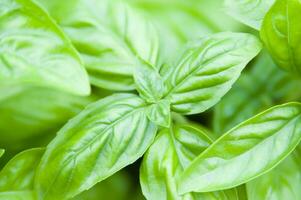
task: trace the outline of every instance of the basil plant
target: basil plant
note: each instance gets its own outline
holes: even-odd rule
[[[299,45],[301,38],[298,22],[301,18],[301,2],[297,0],[216,0],[210,1],[182,0],[64,0],[0,0],[0,120],[0,200],[95,200],[99,199],[126,200],[268,200],[301,200],[301,153],[299,144],[301,139],[301,65]]]

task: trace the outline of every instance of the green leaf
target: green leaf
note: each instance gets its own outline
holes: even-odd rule
[[[278,68],[267,53],[263,52],[256,60],[250,71],[243,73],[237,82],[233,87],[214,108],[214,117],[213,121],[214,125],[214,132],[220,135],[243,121],[264,110],[276,104],[298,99],[301,95],[301,90],[298,92],[301,85],[301,82],[292,78],[289,74]]]
[[[282,68],[297,75],[301,76],[301,59],[299,55],[301,54],[301,46],[300,48],[301,35],[300,31],[301,27],[300,21],[301,17],[301,2],[298,0],[277,0],[265,17],[263,23],[260,33],[262,39],[265,45],[278,65]]]
[[[12,94],[4,100],[0,102],[0,146],[16,150],[23,149],[34,143],[39,146],[43,144],[43,140],[49,141],[49,136],[52,138],[55,133],[72,117],[82,110],[84,106],[91,102],[94,98],[86,97],[80,97],[68,94],[60,91],[47,89],[48,88],[34,87],[23,87],[16,90],[15,94]],[[0,96],[2,91],[0,88]],[[11,90],[15,90],[13,87]]]
[[[0,192],[0,199],[3,200],[35,200],[35,196],[33,195],[35,195],[33,191],[8,191],[6,192]]]
[[[4,149],[0,149],[0,158],[5,152],[5,150]]]
[[[140,96],[148,102],[153,103],[157,102],[163,97],[165,88],[163,80],[157,69],[152,66],[144,61],[142,59],[138,64],[137,62],[137,67],[135,67],[134,78],[136,86],[136,88],[138,91]]]
[[[247,182],[267,172],[276,166],[291,153],[300,141],[301,137],[301,103],[287,103],[267,110],[244,122],[232,129],[217,140],[205,151],[196,158],[193,162],[182,174],[178,180],[179,191],[181,194],[192,191],[197,192],[206,192],[230,188]]]
[[[167,127],[169,127],[171,119],[170,106],[170,102],[167,100],[162,100],[149,106],[148,107],[146,110],[147,118],[148,116],[149,120],[160,126]]]
[[[90,188],[97,183],[105,179],[124,167],[132,163],[142,156],[154,139],[157,129],[155,125],[149,121],[145,113],[145,109],[147,105],[140,97],[132,94],[117,94],[105,98],[90,105],[78,115],[67,123],[58,133],[55,139],[49,144],[38,169],[35,185],[38,193],[39,199],[68,199]]]
[[[290,199],[294,200],[301,199],[301,190],[300,192],[301,182],[300,178],[301,174],[301,165],[300,160],[296,157],[300,157],[300,155],[296,155],[296,152],[293,152],[290,156],[283,161],[274,169],[268,173],[257,178],[252,181],[247,183],[247,187],[248,197],[249,200],[271,200],[269,199],[277,200]]]
[[[263,21],[264,17],[276,0],[225,0],[225,8],[227,13],[234,18],[239,21],[255,29],[259,30]]]
[[[140,180],[144,196],[150,200],[160,200],[169,199],[178,200],[182,199],[207,200],[233,200],[238,199],[235,189],[223,191],[218,191],[210,193],[190,193],[183,195],[178,195],[175,177],[179,175],[191,162],[195,157],[206,149],[213,142],[205,134],[194,126],[188,124],[176,125],[172,126],[168,129],[163,129],[159,134],[154,142],[145,155],[142,164],[140,171]]]
[[[51,18],[40,8],[30,0],[2,0],[0,4],[0,82],[0,86],[6,85],[7,86],[30,83],[35,85],[44,86],[61,89],[79,95],[90,95],[90,87],[88,77],[77,53],[70,42],[55,24]]]
[[[156,31],[150,22],[146,19],[144,15],[135,10],[124,2],[116,0],[103,0],[99,1],[95,0],[37,0],[46,8],[71,39],[73,43],[82,56],[89,74],[91,82],[95,86],[111,90],[131,90],[135,89],[133,77],[133,72],[139,57],[153,66],[156,66],[158,58],[158,39]]]
[[[168,88],[165,98],[169,99],[171,103],[171,109],[182,114],[193,114],[202,112],[211,107],[219,101],[221,97],[225,95],[239,76],[241,72],[250,60],[258,54],[261,49],[261,45],[257,38],[249,34],[241,33],[233,33],[227,32],[225,33],[220,33],[207,37],[201,39],[193,43],[184,53],[177,66],[171,69],[169,72],[165,73],[166,84]]]
[[[33,189],[33,184],[35,172],[36,169],[44,152],[44,148],[36,148],[32,149],[26,150],[18,154],[9,161],[0,172],[0,192],[29,190]]]

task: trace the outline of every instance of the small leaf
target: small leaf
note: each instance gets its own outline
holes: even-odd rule
[[[153,66],[157,66],[158,58],[158,51],[159,45],[157,32],[152,24],[139,10],[134,8],[124,1],[117,0],[50,0],[36,0],[40,3],[47,9],[50,14],[58,23],[70,38],[72,42],[83,58],[87,70],[90,76],[90,80],[92,84],[98,87],[113,90],[126,91],[135,89],[133,77],[133,73],[139,57]]]
[[[206,192],[225,189],[237,186],[253,179],[267,172],[276,166],[291,153],[300,141],[301,137],[301,103],[287,103],[267,110],[244,122],[227,132],[196,158],[190,166],[183,172],[178,180],[178,187],[181,194],[189,192]]]
[[[218,33],[195,42],[191,47],[187,48],[178,65],[165,74],[166,83],[168,90],[164,97],[171,101],[171,109],[182,114],[193,114],[203,112],[217,103],[230,89],[232,85],[237,79],[243,69],[247,64],[251,60],[258,54],[261,49],[261,45],[258,39],[250,34],[240,33]]]
[[[158,71],[153,67],[149,64],[142,60],[141,59],[139,63],[138,61],[136,68],[135,66],[134,79],[136,84],[136,88],[138,91],[141,97],[147,101],[147,102],[154,103],[158,101],[163,97],[164,93],[164,83]]]
[[[171,119],[170,106],[170,102],[167,100],[162,100],[149,106],[148,107],[146,111],[147,116],[149,119],[151,121],[160,126],[167,127],[169,127]]]
[[[132,163],[142,156],[154,139],[157,129],[155,125],[147,119],[145,112],[147,104],[138,96],[131,94],[116,94],[100,100],[90,105],[74,118],[69,121],[58,133],[54,140],[49,144],[40,164],[36,177],[35,187],[38,193],[39,199],[47,200],[50,199],[66,199],[71,198],[110,176],[124,167]]]
[[[296,152],[293,152],[290,156],[283,161],[274,169],[268,173],[257,178],[247,183],[247,191],[249,200],[271,200],[269,199],[278,200],[290,199],[294,200],[301,199],[301,190],[300,192],[301,182],[300,178],[301,176],[301,164],[299,159],[300,155],[296,155]]]
[[[213,142],[204,133],[195,127],[189,124],[177,125],[172,126],[168,129],[163,129],[158,135],[155,141],[144,156],[140,171],[140,180],[144,196],[149,200],[166,200],[170,199],[181,200],[187,199],[196,200],[238,200],[238,198],[235,189],[223,191],[218,191],[210,193],[188,193],[184,195],[178,195],[176,184],[176,176],[180,174],[190,163],[195,157],[206,149]]]
[[[264,17],[276,0],[225,0],[225,4],[226,12],[231,16],[237,20],[255,29],[259,30],[261,26]]]
[[[292,74],[301,76],[301,57],[299,56],[301,53],[300,40],[301,42],[301,35],[300,31],[301,27],[300,21],[301,17],[301,2],[298,0],[277,0],[265,17],[261,28],[260,35],[265,45],[276,62],[280,67],[292,73]]]
[[[9,161],[0,172],[0,192],[13,191],[29,190],[33,189],[33,184],[35,172],[36,169],[44,152],[44,148],[36,148],[32,149],[26,150],[18,154]]]
[[[79,95],[90,95],[90,87],[87,74],[77,53],[70,42],[56,25],[47,13],[30,0],[1,0],[0,7],[0,87],[3,85],[30,84],[60,89]]]

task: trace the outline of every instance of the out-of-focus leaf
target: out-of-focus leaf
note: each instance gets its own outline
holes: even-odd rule
[[[301,76],[301,48],[300,44],[301,40],[301,31],[300,33],[301,25],[300,21],[301,17],[301,2],[298,0],[277,0],[275,3],[266,15],[263,22],[260,33],[262,39],[265,45],[278,65],[282,68],[292,73],[292,74]]]
[[[207,149],[196,158],[188,168],[183,172],[178,180],[178,189],[181,194],[192,191],[197,192],[206,192],[230,188],[247,182],[267,172],[275,167],[293,151],[300,141],[301,137],[301,103],[288,103],[271,108],[263,112],[240,124],[226,133],[216,141]]]
[[[272,5],[274,4],[275,0],[225,0],[225,5],[227,13],[234,18],[239,21],[249,26],[258,30],[261,28],[261,25],[264,18],[266,14],[269,10]]]
[[[301,95],[301,90],[298,92],[301,85],[301,81],[294,79],[288,74],[279,69],[274,63],[268,54],[265,52],[258,57],[251,70],[244,73],[233,87],[217,105],[214,109],[214,132],[220,135],[236,125],[259,112],[272,106],[279,102],[282,103],[293,100],[297,100]]]
[[[183,195],[178,195],[175,177],[179,175],[191,162],[195,157],[206,149],[213,141],[201,131],[192,125],[186,124],[184,125],[176,125],[172,126],[168,129],[164,129],[160,132],[155,141],[144,156],[140,172],[140,180],[143,193],[147,199],[152,200],[169,200],[167,199],[178,200],[190,199],[197,200],[238,200],[236,189],[206,193],[190,193]]]
[[[11,191],[16,191],[29,190],[33,189],[33,183],[34,179],[35,171],[45,149],[41,148],[36,148],[34,149],[30,149],[22,152],[18,154],[8,162],[0,172],[0,192]]]
[[[145,16],[132,8],[123,1],[113,0],[50,0],[37,0],[46,8],[71,39],[73,43],[82,56],[90,76],[91,83],[98,87],[113,90],[131,90],[135,89],[132,74],[137,63],[138,56],[153,66],[157,66],[158,48],[158,39],[156,31],[151,24],[145,17]]]
[[[84,108],[84,106],[91,102],[93,98],[86,98],[74,96],[60,91],[52,90],[46,88],[34,87],[24,87],[22,90],[0,102],[0,134],[1,138],[0,143],[1,145],[11,149],[17,149],[25,147],[37,140],[32,138],[38,137],[42,138],[47,138],[47,134],[56,132],[62,125]]]
[[[158,125],[161,126],[165,127],[169,127],[171,121],[170,102],[167,100],[162,100],[158,102],[148,106],[148,107],[146,110],[147,117],[153,122]]]
[[[41,157],[44,152],[44,148],[37,148],[33,149],[29,149],[18,154],[8,162],[0,172],[0,200],[35,200],[35,194],[33,190],[33,185],[35,173],[37,166],[40,161]]]
[[[0,192],[0,199],[3,200],[35,200],[35,196],[34,192],[29,190],[27,191],[20,191],[16,190],[18,191],[10,191],[4,192]]]
[[[77,53],[70,42],[55,24],[51,18],[46,13],[30,0],[1,0],[0,5],[0,87],[10,87],[15,85],[28,83],[61,89],[79,95],[88,95],[90,92],[90,87],[88,77],[80,59]]]
[[[294,152],[287,158],[278,166],[273,170],[268,173],[257,178],[247,184],[247,191],[249,200],[280,200],[289,199],[294,200],[301,199],[301,189],[300,191],[301,183],[301,165],[299,157],[301,156],[296,153],[298,152]]]
[[[155,125],[148,120],[145,111],[147,104],[139,97],[133,94],[116,94],[96,102],[90,105],[78,115],[67,123],[58,133],[56,138],[49,144],[38,169],[35,185],[38,192],[39,199],[65,199],[73,197],[78,194],[110,176],[124,167],[132,163],[142,156],[154,139],[157,129]]]
[[[4,149],[0,149],[0,158],[5,152],[5,150]]]
[[[201,39],[195,42],[188,47],[179,61],[177,66],[164,73],[164,76],[167,87],[165,98],[169,99],[171,103],[171,109],[176,112],[183,114],[193,114],[205,111],[217,103],[221,97],[225,95],[239,76],[241,72],[248,62],[254,58],[258,54],[261,49],[261,44],[257,38],[249,34],[241,33],[234,33],[226,32],[216,34]]]

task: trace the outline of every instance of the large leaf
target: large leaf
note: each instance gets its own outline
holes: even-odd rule
[[[301,53],[301,49],[300,45],[301,39],[301,31],[300,33],[301,26],[300,22],[301,16],[301,2],[298,0],[277,0],[265,17],[263,23],[260,34],[263,41],[265,45],[271,54],[278,65],[284,69],[300,76],[301,76],[301,57],[299,56]]]
[[[255,179],[247,184],[247,191],[249,200],[277,200],[290,199],[294,200],[301,199],[301,193],[300,189],[301,185],[301,165],[299,157],[301,156],[296,154],[298,152],[294,152],[293,154],[286,159],[278,166],[273,170],[266,174]]]
[[[225,0],[225,4],[226,10],[229,15],[233,17],[237,20],[249,26],[258,30],[260,29],[264,17],[276,0]]]
[[[89,188],[113,174],[122,168],[132,163],[142,156],[146,150],[153,141],[156,133],[156,126],[149,121],[145,113],[146,103],[139,97],[132,94],[116,94],[103,99],[90,105],[77,116],[71,120],[58,132],[57,136],[48,146],[46,152],[43,157],[37,173],[35,185],[39,195],[39,199],[65,199],[70,198]]]
[[[99,87],[114,90],[134,90],[134,84],[132,73],[136,65],[139,57],[152,65],[157,65],[158,44],[156,31],[147,19],[141,13],[141,15],[123,2],[118,0],[60,0],[37,0],[46,7],[46,8],[71,39],[73,43],[82,56],[90,76],[91,83]]]
[[[24,199],[29,200],[35,200],[34,192],[29,190],[30,191],[12,191],[4,192],[0,192],[0,199],[3,200],[26,200]]]
[[[220,33],[207,37],[201,39],[191,44],[184,53],[177,65],[165,73],[166,84],[168,89],[164,98],[170,99],[172,110],[184,114],[193,114],[202,112],[211,107],[219,101],[222,96],[226,94],[236,80],[247,63],[257,55],[261,49],[261,45],[257,38],[249,34],[241,33],[233,33],[228,32],[224,33]]]
[[[5,150],[4,149],[0,149],[0,157],[4,154]]]
[[[256,60],[251,70],[244,73],[233,87],[214,108],[214,132],[220,134],[224,133],[236,125],[258,113],[280,102],[285,102],[298,99],[301,95],[301,90],[298,92],[301,85],[301,81],[295,80],[287,73],[277,67],[267,53],[263,52]]]
[[[148,200],[165,200],[169,199],[176,200],[192,199],[197,200],[233,200],[238,199],[237,194],[235,189],[231,190],[221,191],[209,193],[190,193],[183,195],[178,195],[175,177],[179,175],[191,162],[195,157],[206,149],[213,142],[202,131],[191,125],[187,124],[183,125],[174,125],[168,129],[164,129],[160,132],[155,141],[144,156],[140,172],[140,180],[143,193]]]
[[[184,172],[178,180],[180,194],[193,191],[206,192],[230,188],[252,180],[258,176],[267,172],[276,166],[292,152],[299,142],[301,138],[301,103],[287,103],[267,110],[244,122],[232,129],[217,140],[212,145],[196,158],[193,162]]]
[[[51,133],[55,133],[62,126],[72,117],[82,110],[82,108],[94,99],[85,97],[79,97],[55,90],[51,90],[46,88],[36,87],[24,87],[18,91],[16,89],[16,93],[11,95],[4,100],[0,102],[0,137],[1,135],[0,145],[12,149],[24,148],[33,143],[41,143],[41,140],[33,139],[39,137],[42,139],[48,139],[47,135],[51,136]]]
[[[41,85],[49,87],[62,89],[75,94],[86,95],[90,94],[90,87],[87,74],[77,53],[70,43],[70,42],[55,24],[51,18],[40,8],[30,0],[2,0],[0,4],[0,82],[0,87],[4,86],[9,87],[12,85],[25,84],[29,83],[37,85]]]

